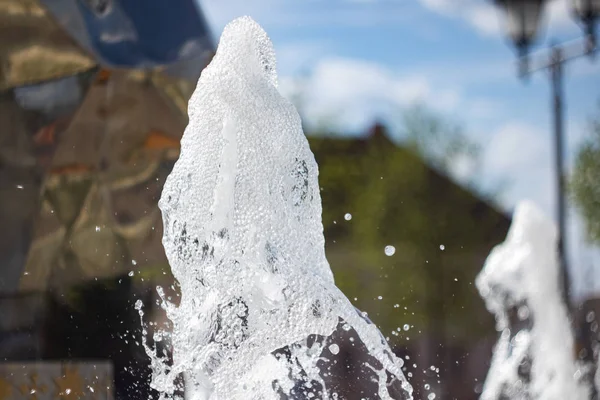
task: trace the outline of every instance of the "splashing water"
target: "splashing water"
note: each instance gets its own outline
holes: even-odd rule
[[[358,352],[359,376],[347,384],[362,388],[361,397],[388,399],[411,398],[412,390],[401,372],[402,361],[395,356],[376,327],[355,309],[335,284],[325,255],[317,165],[302,131],[300,119],[294,107],[278,93],[274,52],[267,34],[249,17],[234,20],[224,29],[214,60],[203,72],[189,104],[190,121],[181,140],[181,155],[166,183],[159,204],[163,215],[164,231],[163,243],[174,275],[180,284],[181,298],[178,307],[168,302],[159,288],[165,310],[173,325],[172,333],[160,332],[153,337],[158,342],[169,336],[172,348],[172,362],[143,342],[152,361],[153,375],[152,386],[161,393],[161,398],[179,398],[184,376],[186,397],[197,399],[322,399],[341,398],[331,378],[336,356]],[[136,303],[141,316],[141,303]]]
[[[573,357],[573,338],[565,306],[562,301],[559,283],[559,266],[557,248],[557,233],[553,224],[532,203],[522,202],[516,209],[512,225],[504,243],[496,247],[489,256],[482,271],[476,281],[476,285],[488,308],[496,316],[497,328],[500,334],[482,394],[481,400],[511,399],[558,400],[583,400],[589,398],[589,389],[577,377],[582,374]]]

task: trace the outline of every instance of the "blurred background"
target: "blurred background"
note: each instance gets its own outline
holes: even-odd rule
[[[498,334],[473,283],[492,247],[502,242],[510,226],[512,210],[519,200],[532,199],[563,228],[564,282],[577,344],[573,355],[596,365],[597,314],[600,310],[600,182],[600,63],[594,59],[594,19],[600,11],[599,1],[369,0],[174,0],[0,0],[0,367],[0,399],[147,399],[155,394],[149,388],[150,368],[140,343],[141,327],[134,303],[141,298],[157,326],[167,323],[156,303],[156,285],[171,289],[169,296],[176,299],[177,289],[161,245],[162,223],[157,204],[163,183],[179,154],[179,140],[187,123],[187,103],[202,69],[209,63],[224,25],[237,16],[250,15],[269,33],[277,54],[280,91],[297,106],[320,170],[326,250],[337,283],[350,300],[377,324],[395,352],[405,360],[405,372],[419,399],[478,399]]]

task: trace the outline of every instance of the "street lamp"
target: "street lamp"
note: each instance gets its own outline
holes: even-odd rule
[[[600,0],[573,0],[572,8],[576,16],[583,25],[585,34],[586,35],[589,54],[592,54],[596,46],[596,36],[595,25],[600,15]]]
[[[529,55],[529,49],[536,37],[542,16],[546,0],[493,0],[493,2],[503,10],[508,22],[507,30],[518,52],[519,62],[519,77],[524,78],[539,70],[545,70],[549,72],[552,89],[552,99],[554,134],[555,169],[557,192],[557,215],[559,234],[559,244],[558,248],[561,266],[561,276],[565,303],[570,309],[569,292],[569,277],[565,254],[566,244],[565,180],[564,173],[563,131],[563,65],[567,62],[585,55],[592,57],[597,49],[595,24],[600,17],[600,0],[572,0],[572,8],[575,16],[583,26],[585,39],[561,45],[553,45],[548,51],[541,54]]]
[[[495,0],[495,2],[504,12],[506,16],[508,33],[514,44],[517,49],[520,60],[519,75],[522,76],[526,75],[528,67],[528,60],[527,55],[530,47],[536,39],[540,23],[545,0]]]

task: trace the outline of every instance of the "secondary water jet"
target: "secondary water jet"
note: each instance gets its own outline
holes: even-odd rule
[[[513,221],[505,242],[495,248],[490,254],[476,281],[476,285],[489,311],[496,315],[496,328],[500,333],[481,398],[485,400],[513,399],[518,400],[589,400],[589,387],[583,382],[584,367],[576,362],[573,349],[574,342],[566,307],[562,301],[559,279],[557,244],[557,229],[532,202],[519,203],[514,214]]]

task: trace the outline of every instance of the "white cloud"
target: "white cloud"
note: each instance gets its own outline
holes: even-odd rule
[[[310,69],[316,62],[327,54],[328,54],[333,45],[326,40],[323,41],[305,41],[285,42],[282,44],[274,43],[277,61],[277,69],[280,76],[286,76],[302,74]]]
[[[308,123],[317,123],[324,118],[335,117],[337,127],[351,131],[364,130],[376,119],[389,120],[399,115],[401,109],[407,105],[416,102],[423,102],[440,111],[447,112],[457,108],[461,100],[460,93],[450,88],[433,88],[430,82],[425,77],[418,74],[399,74],[377,63],[344,58],[325,58],[316,63],[310,74],[302,84],[304,116]],[[282,83],[282,93],[289,95],[299,88],[291,80],[283,78]]]
[[[450,17],[463,19],[478,31],[485,35],[492,35],[496,36],[505,34],[505,17],[502,11],[493,5],[491,1],[471,0],[420,0],[421,4],[427,9],[436,13]],[[555,0],[549,2],[546,8],[540,32],[540,37],[557,35],[560,36],[573,33],[578,29],[572,17],[568,2],[570,0]]]
[[[477,0],[419,0],[423,6],[431,11],[447,16],[457,18],[461,18],[465,20],[481,32],[487,34],[495,34],[499,32],[499,16],[497,11],[493,5],[486,2],[482,2]]]
[[[498,12],[495,8],[488,5],[481,4],[477,4],[464,11],[465,12],[466,19],[477,29],[487,35],[496,35],[502,32],[502,25],[499,17]]]

